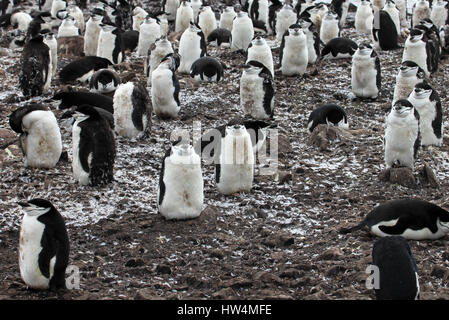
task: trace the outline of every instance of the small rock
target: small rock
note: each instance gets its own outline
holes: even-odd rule
[[[279,184],[284,184],[290,182],[292,179],[292,174],[289,172],[283,171],[279,171],[278,175],[279,177]]]
[[[346,271],[347,270],[344,266],[338,265],[336,265],[328,270],[325,275],[327,276],[325,277],[333,277],[340,273],[342,273]]]
[[[210,251],[210,256],[213,257],[220,259],[222,259],[224,256],[224,254],[222,250],[217,249]]]
[[[245,278],[237,277],[237,278],[226,280],[221,283],[220,286],[225,287],[239,288],[244,287],[249,287],[253,285],[253,282],[250,280]]]
[[[224,288],[212,294],[212,297],[216,299],[224,299],[229,298],[235,296],[235,294],[234,290],[228,287],[229,288]]]
[[[253,276],[253,280],[258,281],[275,283],[276,284],[282,284],[282,279],[278,276],[274,274],[267,272],[263,271],[259,271]]]
[[[338,260],[343,256],[343,252],[338,248],[330,248],[322,253],[318,258],[320,260]]]
[[[127,261],[125,265],[127,267],[137,267],[144,266],[145,264],[143,260],[141,259],[131,259]]]
[[[448,272],[448,270],[444,267],[437,265],[436,265],[432,268],[431,275],[432,276],[440,279],[444,279],[447,276]]]
[[[281,273],[280,272],[280,277],[283,278],[288,278],[297,279],[303,276],[303,275],[299,270],[291,268],[287,269]]]
[[[171,268],[167,265],[158,265],[156,268],[156,272],[160,274],[171,274],[172,272]]]
[[[84,56],[84,37],[80,36],[74,36],[70,37],[63,37],[57,38],[57,47],[58,57],[60,58],[63,56],[75,56],[79,57]]]
[[[439,188],[440,186],[439,182],[433,171],[430,166],[426,163],[425,163],[420,173],[423,178],[423,179],[430,187],[435,188]]]
[[[397,168],[391,168],[390,171],[390,177],[389,182],[394,183],[410,188],[416,188],[417,184],[411,168],[405,167],[401,167]]]
[[[164,297],[155,295],[150,289],[145,288],[145,289],[138,290],[134,299],[137,300],[165,300],[165,298]]]

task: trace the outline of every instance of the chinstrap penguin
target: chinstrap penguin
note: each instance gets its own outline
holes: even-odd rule
[[[307,129],[311,132],[320,124],[332,125],[346,129],[350,128],[349,127],[348,120],[345,110],[339,106],[335,104],[327,104],[320,106],[313,110],[309,116],[307,124]]]

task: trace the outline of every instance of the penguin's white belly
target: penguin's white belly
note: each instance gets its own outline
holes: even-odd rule
[[[57,38],[66,37],[78,36],[79,34],[79,30],[77,27],[73,26],[66,27],[64,26],[60,26],[59,30],[58,28],[58,33]]]
[[[359,97],[376,98],[378,94],[378,89],[376,83],[376,78],[377,72],[373,62],[360,61],[362,62],[356,62],[353,64],[351,82],[352,86],[352,90],[355,95]]]
[[[448,12],[443,8],[434,8],[436,9],[432,9],[430,18],[434,24],[435,24],[438,29],[442,26],[444,26],[446,23]]]
[[[137,53],[140,56],[145,56],[145,58],[148,54],[148,51],[151,46],[156,40],[156,39],[160,37],[160,28],[157,24],[155,28],[146,28],[145,25],[142,25],[141,30],[139,34],[139,38],[138,42]]]
[[[186,37],[181,39],[179,49],[179,55],[181,56],[180,63],[178,70],[179,73],[189,73],[192,65],[201,55],[200,40],[196,33],[191,33]]]
[[[176,102],[174,98],[174,93],[175,89],[173,85],[172,76],[172,72],[169,70],[162,70],[156,69],[152,75],[152,84],[151,88],[153,109],[156,115],[160,115],[164,116],[175,117],[177,116],[180,109]]]
[[[274,77],[274,66],[272,54],[271,50],[269,47],[261,46],[253,46],[248,50],[248,54],[246,62],[253,60],[257,61],[261,63],[270,70],[272,76]]]
[[[24,215],[20,233],[19,256],[19,266],[22,279],[29,287],[36,289],[48,289],[50,279],[53,275],[56,257],[53,257],[50,261],[50,278],[46,278],[40,271],[38,262],[39,260],[39,255],[42,249],[41,242],[42,235],[45,229],[45,225],[32,216]]]
[[[115,93],[113,101],[114,113],[114,120],[115,130],[119,135],[124,137],[131,138],[135,137],[141,133],[135,126],[132,121],[133,104],[132,101],[132,91],[135,86],[126,86],[126,85],[118,88]],[[145,131],[146,123],[144,118],[143,125]]]
[[[412,169],[414,168],[414,144],[416,140],[418,132],[417,131],[417,127],[415,128],[407,126],[399,126],[392,124],[387,124],[385,132],[385,162],[387,167],[391,167],[395,161],[399,161],[401,166],[406,166]]]
[[[417,77],[403,77],[399,74],[396,79],[396,83],[395,85],[392,104],[393,104],[398,100],[403,99],[407,99],[414,88],[416,84],[420,82]]]
[[[442,133],[441,138],[437,138],[433,130],[432,123],[436,116],[436,112],[435,103],[430,102],[430,100],[426,99],[416,99],[411,95],[408,100],[409,100],[418,112],[420,117],[421,146],[432,145],[441,146],[443,141],[443,135]]]
[[[263,119],[268,117],[263,107],[263,100],[264,96],[263,85],[263,79],[257,75],[242,75],[240,83],[240,104],[243,111],[248,114],[257,119]]]
[[[79,156],[79,152],[80,136],[81,130],[77,122],[73,124],[72,131],[72,169],[74,177],[81,185],[89,185],[89,172],[84,171]]]
[[[173,164],[166,157],[164,178],[165,190],[164,198],[159,209],[160,213],[167,219],[186,219],[198,217],[201,213],[204,199],[203,192],[203,179],[200,165],[196,164]]]
[[[337,20],[328,22],[324,20],[321,26],[320,33],[320,38],[325,44],[330,40],[335,38],[338,37],[339,29],[338,22]]]
[[[414,62],[419,65],[418,66],[422,68],[427,76],[430,74],[427,67],[426,57],[427,55],[425,47],[425,45],[421,42],[417,45],[413,45],[413,44],[407,41],[404,48],[403,53],[402,62],[409,60]]]
[[[440,238],[446,234],[443,231],[439,229],[436,233],[432,233],[427,227],[419,230],[414,230],[409,228],[405,229],[403,233],[397,235],[410,240],[419,240],[430,239],[432,240]],[[390,236],[390,235],[383,232],[378,228],[381,226],[394,226],[399,219],[389,221],[381,222],[371,227],[371,232],[376,235],[381,237]]]
[[[285,45],[283,55],[281,70],[282,74],[289,76],[292,75],[303,75],[306,71],[308,63],[308,50],[306,42],[296,41],[289,37],[285,37]]]
[[[86,56],[97,55],[98,41],[101,29],[101,27],[95,23],[93,22],[89,22],[90,20],[87,23],[84,38],[84,52]]]
[[[290,25],[296,23],[296,15],[294,14],[292,15],[280,15],[277,17],[276,24],[275,29],[276,27],[276,42],[281,43],[283,35],[284,35],[285,31],[287,31]]]
[[[97,48],[97,54],[95,54],[99,57],[105,58],[109,60],[113,63],[114,63],[113,58],[113,51],[115,47],[115,35],[109,32],[107,33],[101,31],[99,35],[98,43]],[[122,53],[119,53],[119,58],[121,54]],[[120,61],[120,59],[117,60]]]
[[[244,23],[246,24],[241,24],[233,25],[232,31],[231,51],[233,51],[242,50],[247,51],[248,47],[252,40],[254,36],[254,31],[253,26],[248,24],[250,23]]]

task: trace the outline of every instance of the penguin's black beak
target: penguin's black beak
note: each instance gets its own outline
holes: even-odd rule
[[[245,69],[247,69],[251,67],[249,64],[243,64],[241,67]]]
[[[29,204],[26,202],[18,202],[17,204],[22,207],[29,207]]]

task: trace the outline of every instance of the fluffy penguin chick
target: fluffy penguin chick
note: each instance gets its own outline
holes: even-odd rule
[[[413,11],[411,21],[411,27],[413,28],[420,23],[422,19],[430,18],[431,11],[428,0],[418,0],[413,6]]]
[[[63,217],[48,200],[36,198],[26,202],[18,202],[22,209],[25,213],[23,217],[20,229],[19,252],[19,265],[21,277],[27,286],[34,289],[49,289],[53,291],[66,288],[65,278],[65,274],[69,259],[69,254],[70,248],[68,235]]]
[[[355,26],[357,33],[368,34],[372,33],[372,24],[374,16],[373,13],[370,2],[365,0],[361,0],[361,1],[357,9],[355,16]]]
[[[361,43],[359,46],[352,59],[351,80],[352,91],[357,97],[364,98],[370,98],[375,99],[379,95],[381,83],[380,64],[380,60],[376,53],[368,43]]]
[[[272,78],[270,72],[264,65],[257,61],[250,61],[244,65],[244,70],[240,82],[240,105],[245,114],[247,114],[256,119],[266,119],[273,116],[274,96],[274,90]]]
[[[396,101],[403,99],[407,99],[412,91],[413,91],[416,84],[424,81],[425,75],[424,71],[413,61],[404,61],[401,65],[396,80],[393,97],[393,106]]]
[[[219,26],[219,28],[228,29],[226,30],[232,31],[232,27],[234,18],[238,15],[237,14],[235,11],[233,6],[227,6],[222,13],[220,17]]]
[[[245,12],[240,11],[237,15],[235,19],[233,20],[233,24],[231,34],[231,51],[236,51],[241,50],[246,52],[254,36],[254,29],[252,21],[248,16],[249,15]]]
[[[222,139],[220,158],[219,162],[215,167],[216,184],[219,192],[226,195],[243,191],[250,191],[252,187],[254,171],[254,162],[255,162],[251,138],[245,127],[242,125],[236,125],[231,127],[226,127],[225,135]]]
[[[421,145],[423,146],[432,145],[441,146],[443,142],[443,126],[441,102],[438,94],[425,80],[424,82],[416,84],[414,89],[408,99],[417,111],[419,113],[420,119]]]
[[[426,38],[423,31],[418,29],[412,29],[405,43],[405,46],[403,52],[402,61],[411,61],[415,62],[418,66],[424,70],[426,76],[429,77],[430,73],[427,59]]]
[[[191,23],[190,27],[184,31],[182,35],[180,40],[178,53],[180,57],[180,65],[178,71],[180,73],[189,74],[191,69],[192,64],[199,58],[206,55],[206,44],[204,35],[200,28],[196,24]]]
[[[201,10],[198,17],[198,24],[203,32],[204,33],[204,37],[207,39],[210,33],[217,28],[217,23],[216,19],[215,14],[210,6],[206,6],[201,9]]]
[[[151,86],[151,91],[153,110],[158,117],[165,118],[176,118],[180,109],[180,103],[179,96],[180,88],[178,80],[175,74],[177,65],[173,54],[169,54],[163,59],[159,65],[153,72],[151,78],[152,81]]]
[[[308,63],[308,57],[307,38],[303,31],[299,25],[292,25],[287,31],[284,35],[281,43],[280,56],[281,71],[283,75],[289,76],[298,75],[303,75],[306,71]]]
[[[62,150],[62,142],[60,130],[56,119],[52,111],[47,111],[43,106],[35,104],[31,104],[19,108],[11,114],[9,119],[11,127],[14,131],[20,134],[19,140],[20,146],[24,155],[24,165],[37,168],[51,168],[55,166],[59,160]]]
[[[150,48],[150,53],[147,58],[144,68],[144,71],[147,76],[147,85],[151,87],[151,81],[152,73],[157,67],[160,63],[162,59],[170,53],[174,53],[173,48],[170,41],[165,37],[164,37],[157,40]]]
[[[83,105],[75,109],[75,122],[72,127],[72,146],[73,150],[72,157],[72,167],[74,178],[82,185],[89,185],[93,186],[102,185],[112,182],[113,178],[113,167],[116,154],[114,132],[110,127],[108,122],[94,107],[87,105]]]
[[[151,46],[157,39],[161,37],[160,27],[156,20],[152,18],[148,18],[140,27],[139,37],[137,49],[137,54],[140,56],[144,56],[146,57]]]
[[[84,37],[84,52],[85,56],[95,56],[97,53],[98,41],[101,29],[100,23],[102,16],[93,14],[87,22]]]
[[[119,85],[114,94],[113,100],[114,118],[114,123],[115,131],[121,136],[131,138],[147,133],[151,127],[151,107],[149,95],[145,87],[138,83],[129,82]]]
[[[80,35],[80,31],[78,27],[75,25],[76,21],[73,17],[69,15],[63,21],[59,27],[58,30],[57,38],[67,37],[71,37]]]
[[[185,144],[179,144],[172,147],[165,156],[162,162],[162,167],[160,175],[160,179],[158,197],[158,204],[159,212],[167,219],[188,219],[197,217],[201,214],[204,199],[203,190],[203,180],[200,157],[196,154],[192,146]]]
[[[442,26],[449,24],[448,17],[449,19],[449,5],[447,1],[443,0],[438,0],[433,2],[433,4],[430,17],[431,20],[439,30]]]
[[[385,127],[384,148],[384,158],[387,168],[394,166],[403,166],[411,168],[413,170],[415,161],[420,143],[419,120],[419,115],[410,102],[406,100],[398,100],[392,108],[386,119]]]
[[[193,10],[190,4],[190,2],[183,0],[181,4],[177,10],[176,16],[175,27],[175,32],[184,32],[190,25],[190,23],[194,21],[193,16]]]
[[[296,23],[297,17],[296,13],[293,11],[293,7],[289,4],[287,3],[277,12],[276,17],[276,28],[275,26],[276,34],[276,42],[281,43],[284,33],[288,30],[290,26]]]
[[[247,58],[246,62],[253,61],[258,61],[264,65],[271,73],[271,76],[274,77],[274,67],[273,58],[272,54],[271,49],[263,37],[257,36],[251,43],[248,48]]]
[[[43,42],[49,47],[50,51],[50,57],[52,68],[52,78],[56,77],[57,71],[58,56],[57,53],[57,42],[56,38],[52,32],[45,34]]]
[[[320,38],[324,44],[325,44],[332,39],[333,39],[339,36],[339,23],[338,16],[330,11],[328,11],[326,15],[324,17],[321,24],[320,33]]]

